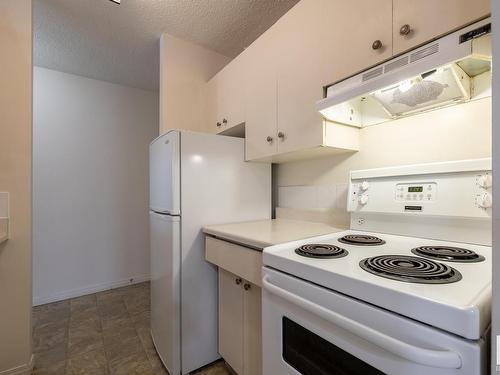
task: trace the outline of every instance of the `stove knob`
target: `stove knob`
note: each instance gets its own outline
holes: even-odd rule
[[[367,181],[363,181],[361,185],[360,186],[361,190],[364,191],[368,190],[369,186],[369,183]]]
[[[482,193],[477,199],[477,204],[482,208],[488,208],[492,206],[492,197],[490,193]]]
[[[492,186],[492,176],[490,175],[484,174],[486,175],[481,175],[478,179],[478,185],[483,188],[487,189]]]
[[[366,205],[368,202],[369,198],[368,194],[364,194],[359,197],[359,203],[362,205]]]

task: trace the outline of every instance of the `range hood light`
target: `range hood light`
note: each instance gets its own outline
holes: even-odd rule
[[[410,80],[406,80],[402,82],[401,82],[399,86],[399,90],[404,93],[411,89],[413,85],[413,82]]]

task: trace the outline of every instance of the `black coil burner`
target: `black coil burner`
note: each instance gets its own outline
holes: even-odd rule
[[[346,244],[364,246],[372,246],[381,245],[385,244],[385,241],[377,237],[368,235],[358,235],[354,234],[352,235],[347,235],[338,239],[340,243],[341,242]]]
[[[428,284],[439,284],[452,283],[458,281],[462,278],[461,274],[455,269],[444,264],[430,260],[412,256],[392,255],[382,255],[363,259],[359,264],[364,270],[371,273],[382,277],[404,282]]]
[[[426,258],[444,261],[449,262],[463,262],[465,263],[480,262],[485,260],[485,258],[471,250],[463,248],[444,246],[421,246],[423,247],[418,247],[411,250],[413,254],[421,256]]]
[[[307,244],[295,249],[296,253],[302,256],[313,258],[326,259],[339,258],[347,256],[348,254],[347,250],[333,245],[325,244]]]

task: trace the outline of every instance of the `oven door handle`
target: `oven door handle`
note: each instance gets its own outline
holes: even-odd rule
[[[267,275],[263,279],[263,287],[268,291],[330,322],[398,356],[415,363],[423,365],[441,368],[457,369],[462,366],[462,360],[458,353],[446,350],[434,350],[412,345],[387,335],[325,308],[309,301],[277,286],[271,283]]]

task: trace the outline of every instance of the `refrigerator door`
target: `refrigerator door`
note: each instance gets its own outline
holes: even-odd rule
[[[244,140],[239,138],[187,132],[182,134],[181,156],[182,174],[181,188],[182,212],[182,269],[181,280],[182,322],[182,374],[191,372],[218,359],[217,343],[218,327],[217,311],[218,305],[217,268],[206,261],[202,226],[222,223],[269,219],[271,214],[271,165],[264,163],[247,163],[244,158]]]
[[[151,271],[151,332],[155,347],[160,357],[170,374],[179,374],[181,370],[180,339],[180,248],[180,217],[160,214],[150,211]]]
[[[171,131],[153,140],[150,146],[150,209],[155,212],[176,215],[180,215],[180,133],[177,131]]]

